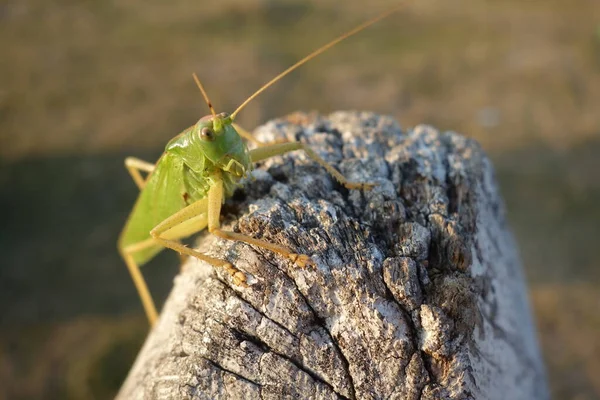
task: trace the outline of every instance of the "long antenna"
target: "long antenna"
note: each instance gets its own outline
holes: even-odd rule
[[[213,118],[216,118],[216,113],[212,104],[209,99],[207,94],[199,79],[195,73],[193,73],[193,77],[205,100],[213,116]]]
[[[233,120],[241,109],[242,109],[251,101],[273,84],[286,75],[335,45],[345,39],[355,34],[390,15],[405,5],[404,3],[403,3],[373,18],[319,48],[291,66],[264,85],[241,104],[231,115],[231,119]]]

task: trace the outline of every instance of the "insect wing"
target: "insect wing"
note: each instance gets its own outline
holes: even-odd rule
[[[138,198],[121,236],[120,245],[124,247],[141,242],[150,238],[150,232],[155,226],[187,205],[184,195],[183,170],[183,163],[180,158],[167,153],[158,161],[155,169],[149,177],[145,186]],[[135,252],[133,256],[136,263],[143,264],[164,248],[158,245]]]

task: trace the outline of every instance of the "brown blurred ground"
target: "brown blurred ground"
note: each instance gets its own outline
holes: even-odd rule
[[[11,0],[0,3],[0,208],[0,398],[112,398],[144,337],[146,326],[130,279],[116,252],[115,239],[137,193],[121,163],[126,154],[154,160],[168,139],[207,113],[190,74],[198,72],[218,109],[230,111],[265,81],[314,48],[395,2],[380,0],[366,8],[363,1],[272,1],[266,0],[180,1],[72,1]],[[328,112],[340,109],[367,109],[394,116],[407,128],[421,122],[460,132],[479,140],[494,161],[508,209],[510,222],[520,245],[555,399],[599,399],[600,395],[600,259],[597,251],[600,234],[600,4],[597,0],[463,0],[456,2],[416,1],[407,10],[347,41],[271,88],[240,115],[242,124],[251,129],[264,120],[300,109]],[[166,254],[145,269],[154,291],[165,296],[177,269],[177,256]]]

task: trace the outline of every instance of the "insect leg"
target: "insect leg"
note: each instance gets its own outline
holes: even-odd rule
[[[276,143],[280,143],[280,141],[277,141],[273,143],[268,143],[262,142],[258,140],[249,132],[236,123],[232,122],[232,126],[233,126],[240,136],[251,142],[255,143],[258,146],[267,146]]]
[[[216,267],[221,267],[232,276],[235,285],[246,286],[246,276],[229,262],[211,257],[189,248],[174,240],[180,238],[193,234],[205,228],[210,217],[207,213],[207,200],[203,199],[193,203],[164,220],[151,230],[150,234],[156,243],[186,255],[191,256],[206,262]]]
[[[145,312],[150,323],[150,325],[154,325],[158,317],[155,305],[139,267],[135,261],[132,254],[140,250],[156,245],[156,243],[152,238],[144,241],[128,246],[120,251],[131,275],[143,305]]]
[[[147,316],[151,325],[154,325],[157,318],[157,313],[155,305],[139,267],[135,261],[133,255],[138,251],[143,250],[149,247],[160,245],[167,247],[163,242],[152,237],[146,240],[132,244],[122,249],[122,255],[129,270],[144,307]],[[179,224],[164,232],[163,235],[171,242],[175,243],[182,247],[181,243],[169,239],[174,239],[186,237],[195,233],[205,228],[207,224],[207,217],[206,213],[202,213]]]
[[[259,146],[263,146],[267,144],[255,139],[252,134],[244,129],[239,125],[236,123],[232,123],[232,125],[239,135],[249,141]]]
[[[129,157],[125,159],[125,165],[137,186],[141,191],[145,185],[145,179],[141,177],[140,171],[144,171],[150,173],[154,170],[155,165],[133,157]]]
[[[223,199],[223,183],[220,171],[213,177],[214,184],[208,192],[208,226],[209,232],[219,237],[224,239],[243,242],[270,250],[287,258],[301,267],[305,267],[308,265],[314,265],[309,256],[301,254],[294,253],[286,247],[282,246],[234,232],[221,230],[219,218]]]
[[[343,175],[319,156],[308,146],[300,142],[286,142],[265,146],[250,150],[250,156],[252,161],[255,162],[275,156],[284,154],[291,151],[299,150],[303,150],[309,158],[316,162],[326,169],[332,176],[348,189],[369,190],[373,188],[376,184],[375,183],[357,182],[348,181]]]

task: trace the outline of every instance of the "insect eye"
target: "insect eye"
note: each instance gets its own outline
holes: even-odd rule
[[[209,128],[205,127],[201,129],[201,139],[205,140],[206,141],[213,141],[215,137],[214,134]]]
[[[221,112],[223,113],[218,114],[218,117],[222,119],[224,119],[228,117],[230,115],[226,112]]]

